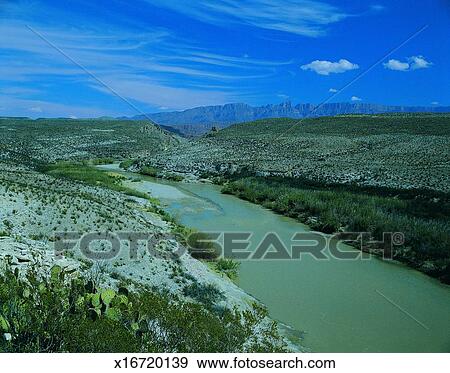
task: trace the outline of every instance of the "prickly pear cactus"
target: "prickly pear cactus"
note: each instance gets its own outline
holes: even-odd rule
[[[99,308],[101,305],[100,294],[98,293],[94,293],[96,294],[92,294],[91,301],[92,306],[95,308]]]
[[[103,290],[101,293],[101,301],[108,307],[113,299],[116,295],[116,293],[115,291],[111,289],[106,289],[108,290]]]

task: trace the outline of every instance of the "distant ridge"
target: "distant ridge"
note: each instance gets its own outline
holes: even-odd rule
[[[251,121],[259,119],[284,117],[295,118],[326,116],[332,116],[346,114],[410,113],[423,112],[439,113],[450,112],[450,107],[436,106],[425,107],[423,106],[392,106],[364,103],[327,103],[318,108],[316,104],[303,104],[293,105],[290,101],[279,104],[273,104],[257,107],[253,107],[243,103],[235,103],[217,106],[210,106],[198,107],[182,111],[167,112],[163,112],[132,117],[131,119],[144,119],[149,118],[161,125],[176,126],[197,125],[208,128],[213,125],[219,125],[223,127],[235,123],[240,122]]]

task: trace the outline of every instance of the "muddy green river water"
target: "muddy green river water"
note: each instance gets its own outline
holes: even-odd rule
[[[238,285],[266,305],[273,318],[298,330],[304,332],[302,345],[314,352],[450,352],[450,288],[419,272],[395,263],[384,262],[376,258],[368,260],[344,260],[332,259],[319,261],[308,255],[298,260],[264,260],[242,261],[239,272]],[[241,200],[233,196],[221,194],[219,187],[213,185],[167,182],[134,174],[124,173],[129,176],[141,179],[140,183],[129,183],[136,189],[149,192],[162,201],[166,209],[184,225],[205,231],[248,231],[253,233],[253,248],[267,232],[276,232],[288,246],[294,233],[309,229],[292,219],[280,216],[259,206]]]

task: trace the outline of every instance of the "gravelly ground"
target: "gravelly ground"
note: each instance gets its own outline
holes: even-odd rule
[[[23,269],[37,260],[41,269],[49,268],[54,264],[59,264],[70,271],[80,271],[93,276],[100,276],[105,284],[115,285],[119,281],[129,281],[153,287],[159,291],[166,290],[182,296],[182,289],[194,280],[200,283],[212,283],[225,293],[227,299],[222,303],[231,306],[245,307],[254,300],[227,279],[212,272],[202,263],[186,254],[175,260],[168,258],[158,258],[149,254],[143,242],[139,246],[137,259],[129,259],[129,246],[126,241],[121,242],[120,254],[116,258],[93,265],[79,250],[79,246],[66,250],[62,258],[55,258],[55,234],[59,232],[131,232],[148,233],[163,253],[178,249],[179,245],[170,234],[170,224],[162,220],[160,216],[144,210],[145,200],[129,197],[124,194],[90,186],[67,180],[55,179],[23,166],[0,162],[0,258],[10,257],[13,265]],[[110,249],[99,242],[92,244],[92,250],[106,251]]]
[[[355,183],[360,185],[399,188],[426,188],[446,192],[450,192],[450,115],[380,115],[378,116],[347,116],[310,119],[300,123],[291,119],[274,119],[234,125],[217,133],[213,133],[150,157],[145,163],[162,168],[167,171],[190,173],[200,176],[205,173],[221,174],[246,168],[261,175],[274,175],[304,177],[322,182],[337,183]]]

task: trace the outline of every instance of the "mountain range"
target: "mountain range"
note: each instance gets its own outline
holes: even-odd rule
[[[393,106],[365,103],[326,103],[322,105],[309,104],[307,103],[294,105],[288,101],[280,104],[271,104],[263,106],[255,107],[242,103],[234,103],[216,106],[206,106],[189,109],[183,111],[163,112],[135,116],[131,118],[136,120],[149,118],[160,125],[172,127],[185,134],[190,135],[197,135],[208,131],[212,126],[225,127],[231,124],[240,122],[251,121],[259,119],[284,117],[295,118],[326,116],[332,116],[346,114],[366,114],[430,112],[439,113],[450,112],[450,107],[438,106],[432,106],[428,107],[420,106]]]

